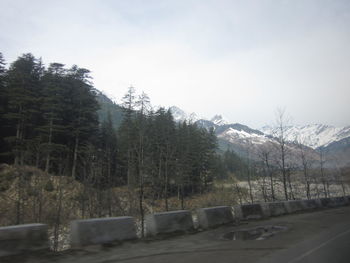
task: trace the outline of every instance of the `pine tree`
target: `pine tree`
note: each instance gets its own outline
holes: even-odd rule
[[[178,187],[178,195],[181,201],[181,209],[184,209],[184,204],[185,190],[189,187],[190,183],[190,178],[192,167],[190,151],[190,140],[189,125],[185,121],[177,126],[177,152],[175,161],[176,163],[176,180]]]
[[[135,88],[130,86],[127,92],[122,99],[123,103],[124,116],[123,120],[119,129],[121,145],[124,153],[124,157],[123,157],[125,164],[124,166],[126,171],[126,180],[128,187],[134,186],[136,182],[135,173],[135,157],[133,148],[135,147],[135,142],[136,134],[135,123],[133,118],[135,110],[136,102]]]
[[[15,125],[15,133],[11,136],[7,137],[7,140],[11,142],[13,146],[14,160],[15,165],[21,164],[25,164],[25,155],[26,151],[30,151],[29,147],[32,139],[35,138],[35,131],[33,128],[40,118],[40,113],[38,109],[41,97],[40,94],[40,79],[42,72],[42,64],[31,54],[24,54],[11,64],[8,74],[8,86],[7,90],[9,111],[5,116],[14,127]]]
[[[11,135],[11,130],[9,126],[8,121],[5,117],[4,115],[8,112],[8,97],[6,84],[6,80],[7,74],[5,66],[5,61],[1,52],[0,53],[0,128],[1,126],[0,133],[0,163],[4,162],[9,161],[6,153],[10,151],[9,146],[4,139],[5,138]]]
[[[143,206],[144,192],[144,184],[145,162],[145,152],[147,148],[147,138],[145,137],[146,121],[146,115],[150,105],[150,100],[147,94],[143,92],[139,97],[137,103],[139,109],[137,113],[137,124],[136,126],[138,130],[138,144],[136,148],[136,152],[138,169],[139,193],[139,204],[141,219],[141,236],[144,237],[144,210]]]
[[[68,91],[67,89],[65,104],[65,117],[64,121],[67,125],[67,129],[72,133],[69,139],[69,143],[72,154],[71,163],[71,175],[73,178],[77,178],[78,157],[82,154],[83,147],[87,145],[91,137],[96,136],[98,129],[98,121],[97,114],[98,106],[93,88],[89,80],[90,78],[88,69],[78,68],[77,66],[73,66],[68,72],[67,79]]]
[[[99,142],[99,149],[101,152],[101,162],[100,162],[102,166],[100,170],[101,172],[98,184],[98,189],[103,189],[107,188],[107,197],[108,215],[112,217],[112,195],[111,188],[116,185],[117,179],[117,169],[116,171],[117,166],[116,161],[117,163],[117,138],[116,133],[113,127],[113,124],[110,113],[108,111],[107,120],[102,123],[100,131]]]
[[[40,150],[44,152],[45,166],[45,171],[49,172],[54,152],[56,154],[65,149],[64,144],[57,142],[57,137],[64,132],[64,127],[62,124],[62,117],[64,109],[62,106],[62,101],[64,100],[63,91],[66,87],[65,78],[66,71],[63,64],[57,63],[52,63],[45,73],[42,79],[43,94],[43,99],[41,107],[41,111],[44,119],[43,125],[38,128],[41,136],[45,138],[41,139]]]
[[[170,168],[174,165],[173,161],[176,150],[175,139],[175,123],[172,116],[170,111],[163,108],[160,108],[155,114],[155,125],[157,128],[156,132],[157,143],[156,145],[157,149],[156,149],[158,157],[158,178],[162,184],[164,198],[165,202],[165,207],[167,211],[169,207],[168,205],[169,185],[170,179],[172,175],[173,170]]]

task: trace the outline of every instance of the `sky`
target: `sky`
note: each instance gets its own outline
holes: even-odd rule
[[[139,92],[147,93],[153,105],[169,107],[175,105],[188,112],[194,112],[206,119],[221,113],[229,122],[237,122],[256,128],[274,123],[276,108],[284,108],[294,124],[301,125],[320,123],[337,126],[349,126],[350,120],[350,1],[345,0],[149,0],[0,0],[0,50],[9,64],[22,54],[30,52],[36,57],[41,57],[46,65],[53,62],[64,63],[68,68],[74,64],[90,70],[95,87],[119,102],[131,84]]]

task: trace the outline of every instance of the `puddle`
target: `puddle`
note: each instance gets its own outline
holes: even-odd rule
[[[239,230],[230,232],[223,235],[223,238],[229,240],[264,240],[273,236],[278,233],[282,231],[286,231],[287,230],[287,226],[278,226],[269,225],[265,226],[260,226],[252,228]]]

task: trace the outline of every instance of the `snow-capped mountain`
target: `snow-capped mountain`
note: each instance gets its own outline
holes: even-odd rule
[[[229,124],[229,120],[228,122],[222,115],[215,115],[210,121],[214,123],[214,124],[219,126],[224,125],[225,125]]]
[[[285,133],[287,141],[291,142],[296,141],[301,143],[314,149],[321,147],[326,147],[330,144],[334,142],[339,141],[350,136],[350,126],[346,127],[336,127],[327,125],[319,124],[311,124],[313,125],[297,126],[290,126],[286,127]],[[267,135],[274,136],[275,134],[275,129],[270,126],[265,126],[260,130]]]
[[[242,147],[245,146],[250,146],[248,147],[261,145],[271,141],[271,139],[261,132],[257,130],[250,129],[249,127],[241,124],[235,123],[237,124],[232,124],[223,126],[216,129],[216,133],[218,138],[232,144],[241,145]]]
[[[199,120],[200,119],[197,115],[196,113],[188,113],[184,111],[178,107],[177,106],[173,106],[169,108],[173,116],[175,121],[177,122],[181,122],[186,121],[195,122]]]
[[[233,143],[237,142],[237,140],[239,140],[243,143],[259,144],[263,144],[271,140],[271,139],[266,136],[263,134],[252,131],[252,132],[242,129],[238,129],[234,127],[229,127],[222,132],[218,134],[218,137]]]
[[[209,130],[213,128],[218,139],[220,149],[224,151],[227,149],[231,149],[242,156],[250,155],[250,158],[258,158],[259,152],[266,148],[275,149],[278,144],[276,137],[278,134],[274,128],[270,126],[265,126],[259,130],[253,129],[245,125],[237,123],[231,123],[223,118],[221,115],[215,115],[212,119],[199,118],[194,114],[188,114],[175,106],[170,109],[174,115],[175,120],[180,121],[187,120],[191,120],[199,126]],[[346,127],[337,127],[320,124],[314,124],[302,126],[290,126],[286,127],[285,132],[287,142],[287,146],[292,154],[294,159],[298,159],[300,148],[295,142],[303,144],[304,148],[313,159],[317,160],[318,156],[317,150],[322,149],[326,151],[329,156],[333,156],[332,158],[342,165],[350,165],[350,126]],[[194,115],[196,118],[189,118]]]

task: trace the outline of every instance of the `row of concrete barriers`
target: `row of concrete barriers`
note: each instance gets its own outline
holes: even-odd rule
[[[146,235],[152,236],[177,232],[190,232],[199,229],[206,229],[240,220],[259,219],[321,208],[329,208],[350,205],[350,196],[338,197],[304,200],[297,200],[247,204],[237,205],[233,207],[226,206],[222,206],[206,208],[199,208],[196,212],[198,225],[195,227],[191,211],[187,210],[164,212],[151,214],[146,216],[145,221]],[[109,242],[137,239],[136,227],[134,217],[123,217],[97,218],[96,219],[76,220],[71,222],[71,245],[73,248],[96,244],[111,243]],[[48,231],[48,226],[44,224],[27,224],[14,226],[0,227],[0,257],[13,254],[17,254],[28,251],[49,250]]]

